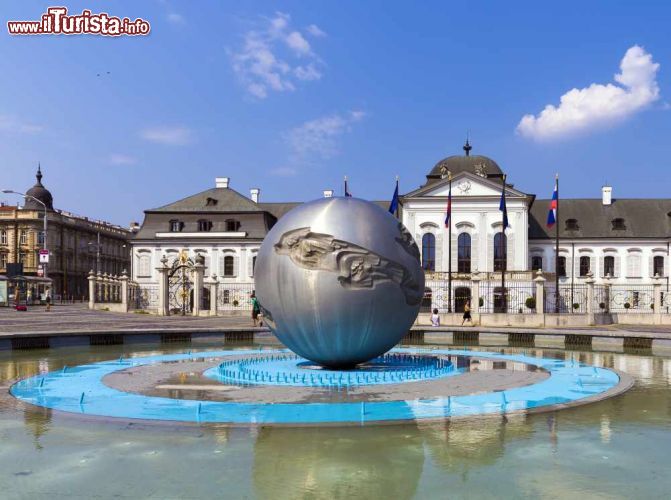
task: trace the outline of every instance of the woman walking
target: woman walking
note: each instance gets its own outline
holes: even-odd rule
[[[469,321],[472,326],[472,321],[470,309],[470,300],[466,302],[464,306],[464,310],[462,322],[462,327],[466,321]]]

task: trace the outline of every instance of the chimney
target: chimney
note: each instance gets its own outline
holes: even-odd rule
[[[329,198],[333,197],[333,195],[334,191],[331,189],[327,189],[329,190],[324,190],[323,193],[324,198]]]
[[[604,206],[608,206],[612,204],[612,187],[607,185],[602,187],[602,203]]]
[[[135,221],[132,221],[129,226],[129,230],[134,233],[138,231],[139,231],[140,227],[139,223]]]
[[[230,178],[228,177],[218,177],[216,178],[215,179],[215,187],[218,188],[228,188],[229,186],[229,182]]]
[[[251,199],[254,203],[258,203],[259,201],[260,189],[258,188],[251,188],[250,191]]]

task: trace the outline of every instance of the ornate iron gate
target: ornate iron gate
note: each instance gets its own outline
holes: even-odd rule
[[[171,269],[168,274],[168,301],[171,314],[178,314],[185,315],[193,310],[193,282],[192,278],[193,266],[193,261],[187,257],[186,253],[182,253],[179,258],[172,265]]]

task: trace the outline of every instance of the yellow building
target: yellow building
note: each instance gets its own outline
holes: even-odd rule
[[[133,232],[125,228],[105,222],[91,219],[53,208],[53,196],[43,185],[41,169],[37,167],[36,184],[26,192],[25,202],[23,206],[0,205],[0,277],[7,274],[8,264],[23,263],[23,276],[36,277],[42,274],[39,262],[39,250],[44,247],[43,240],[44,207],[33,198],[40,200],[47,207],[47,247],[51,253],[46,275],[52,280],[51,293],[55,300],[60,297],[80,299],[87,296],[88,290],[87,276],[90,270],[117,275],[121,274],[124,269],[129,270],[130,247],[127,241]]]

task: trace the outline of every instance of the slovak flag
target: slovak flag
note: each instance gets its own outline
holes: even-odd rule
[[[555,184],[553,194],[550,204],[547,220],[547,227],[553,227],[556,222],[557,211],[558,205],[558,190],[557,181]]]
[[[447,208],[445,222],[445,227],[448,228],[450,227],[451,211],[451,185],[448,194]]]

